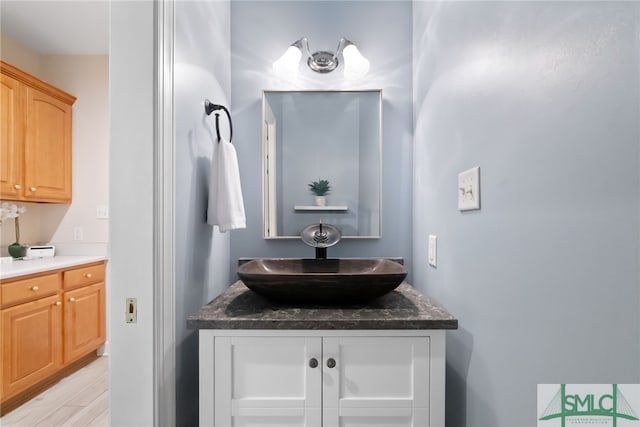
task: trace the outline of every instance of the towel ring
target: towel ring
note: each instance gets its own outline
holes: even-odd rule
[[[229,142],[233,141],[232,140],[233,134],[232,120],[229,111],[225,106],[211,103],[208,99],[205,99],[204,106],[206,115],[210,115],[213,111],[222,110],[226,113],[228,119],[230,131],[230,135]],[[218,142],[220,142],[221,138],[219,127],[219,113],[216,113],[215,115],[216,135],[217,133]]]

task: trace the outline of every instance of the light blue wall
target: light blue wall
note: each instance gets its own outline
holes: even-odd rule
[[[204,101],[206,97],[213,103],[230,106],[230,5],[228,1],[199,2],[176,1],[175,6],[175,58],[174,65],[175,151],[176,191],[175,196],[175,263],[176,285],[175,292],[176,312],[176,425],[192,426],[197,424],[198,360],[197,331],[186,329],[186,318],[223,291],[229,284],[229,234],[220,234],[206,223],[206,214],[212,149],[216,134],[214,116],[206,116],[204,112]],[[223,135],[227,133],[226,120],[222,114],[221,122]]]
[[[234,144],[238,152],[248,229],[231,232],[231,264],[234,272],[237,257],[313,256],[313,250],[300,241],[266,241],[262,237],[261,120],[261,98],[263,89],[383,89],[384,111],[383,131],[382,238],[374,240],[344,240],[329,250],[329,256],[402,256],[411,266],[412,160],[412,77],[411,50],[412,30],[411,3],[403,1],[381,2],[302,1],[298,2],[270,1],[232,1],[231,6],[231,53],[232,95],[234,126]],[[356,84],[345,82],[341,67],[331,74],[323,75],[312,72],[302,65],[296,82],[283,82],[272,74],[272,64],[290,44],[302,36],[307,36],[312,50],[335,50],[341,36],[351,39],[371,61],[371,70],[368,76]],[[394,31],[380,31],[392,24]]]
[[[640,383],[640,207],[640,91],[640,7],[637,3],[589,2],[414,2],[415,163],[414,168],[414,260],[427,260],[427,234],[438,235],[438,268],[431,268],[425,263],[414,265],[414,284],[443,303],[459,320],[460,329],[447,336],[447,426],[530,426],[535,424],[537,383]],[[457,211],[457,173],[475,166],[481,166],[481,210],[464,213]]]

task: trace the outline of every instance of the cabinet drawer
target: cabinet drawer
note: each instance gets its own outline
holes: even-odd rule
[[[38,276],[3,284],[1,292],[2,298],[2,306],[6,306],[21,302],[33,300],[56,293],[60,288],[60,278],[58,273]]]
[[[102,282],[105,280],[105,271],[104,264],[99,264],[97,265],[93,265],[70,270],[64,272],[64,289],[70,289],[95,283]]]

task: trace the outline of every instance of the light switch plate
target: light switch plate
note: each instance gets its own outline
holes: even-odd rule
[[[462,211],[480,209],[480,190],[479,167],[475,167],[458,174],[458,209]]]
[[[428,240],[428,262],[431,266],[436,267],[437,265],[437,236],[433,235],[429,235]]]
[[[97,205],[96,208],[96,219],[109,219],[109,209],[108,205]]]

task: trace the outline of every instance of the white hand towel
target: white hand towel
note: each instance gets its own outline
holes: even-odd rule
[[[220,232],[236,229],[246,228],[246,220],[236,151],[234,145],[222,138],[219,143],[214,142],[210,180],[207,220],[208,225],[218,225]]]

